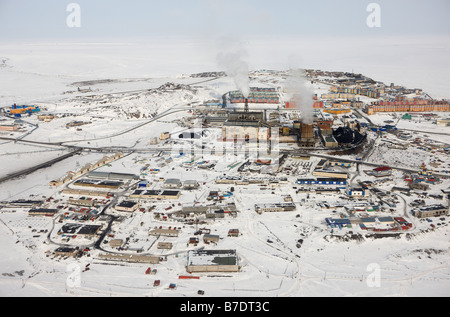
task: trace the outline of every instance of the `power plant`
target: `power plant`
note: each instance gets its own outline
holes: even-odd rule
[[[315,140],[314,133],[313,124],[301,123],[300,126],[300,139],[299,146],[303,148],[311,148],[315,147]]]

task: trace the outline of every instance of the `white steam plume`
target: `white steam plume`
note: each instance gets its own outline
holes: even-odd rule
[[[249,68],[248,63],[244,60],[244,56],[246,56],[246,52],[243,50],[239,50],[232,52],[222,52],[217,55],[217,61],[220,67],[222,67],[226,74],[231,77],[234,81],[236,86],[241,92],[245,98],[248,98],[250,92],[249,81]]]
[[[313,98],[314,96],[314,92],[311,88],[307,86],[307,81],[304,75],[304,71],[300,69],[291,69],[288,76],[286,84],[286,88],[288,96],[290,96],[290,101],[294,104],[296,108],[300,110],[302,115],[302,122],[306,124],[312,124],[314,120],[314,107],[313,109],[314,102]]]

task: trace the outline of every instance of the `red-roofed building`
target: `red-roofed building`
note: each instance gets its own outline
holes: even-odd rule
[[[377,177],[386,176],[390,176],[392,173],[392,169],[390,167],[384,166],[383,167],[379,167],[372,170],[372,175],[376,176]]]

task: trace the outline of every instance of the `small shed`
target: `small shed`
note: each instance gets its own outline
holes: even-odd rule
[[[230,229],[228,232],[228,237],[238,237],[239,235],[239,229]]]

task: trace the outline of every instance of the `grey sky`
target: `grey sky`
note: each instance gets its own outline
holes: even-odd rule
[[[169,1],[139,0],[122,1],[118,0],[75,0],[71,1],[57,0],[0,0],[0,40],[55,40],[110,39],[133,38],[151,36],[180,35],[187,36],[194,34],[202,35],[215,34],[238,34],[243,37],[265,35],[273,36],[286,35],[349,36],[420,35],[426,34],[433,35],[450,34],[450,0],[380,0],[376,1],[356,0],[318,0],[314,1],[294,0],[173,0]],[[66,19],[69,14],[66,10],[67,5],[73,1],[81,6],[81,28],[67,28]],[[381,28],[368,28],[365,21],[370,13],[366,11],[367,5],[373,2],[381,5]]]

